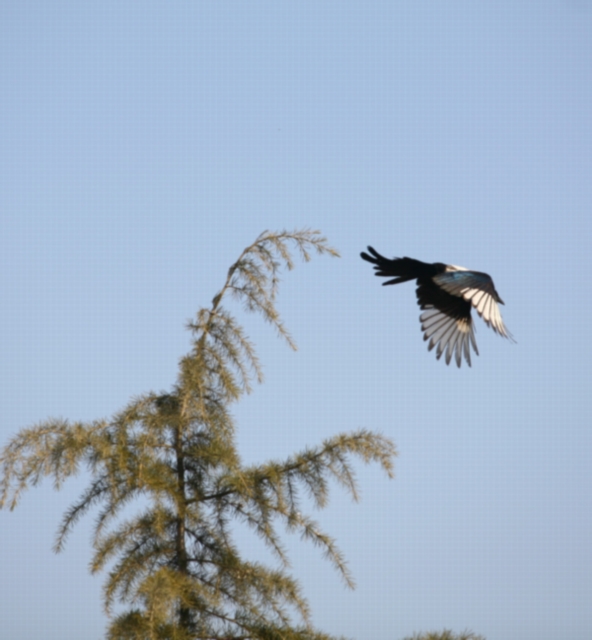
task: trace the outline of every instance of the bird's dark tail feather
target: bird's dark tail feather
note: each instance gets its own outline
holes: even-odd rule
[[[432,264],[427,263],[406,257],[390,259],[386,258],[380,254],[372,247],[368,246],[368,250],[372,256],[362,251],[361,258],[375,265],[376,276],[385,277],[397,276],[392,279],[383,283],[385,285],[396,284],[424,277],[431,277],[436,274],[436,270]]]

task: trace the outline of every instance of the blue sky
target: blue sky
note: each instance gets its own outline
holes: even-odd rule
[[[314,514],[347,556],[358,587],[349,592],[316,549],[287,537],[295,575],[301,580],[318,628],[355,638],[395,640],[420,630],[470,628],[492,640],[588,640],[592,635],[592,433],[589,415],[591,347],[589,337],[592,222],[592,3],[586,0],[470,2],[354,2],[118,1],[85,2],[5,0],[0,7],[0,128],[0,289],[3,300],[0,328],[4,339],[0,384],[2,444],[19,429],[55,415],[85,421],[110,416],[136,394],[169,388],[175,381],[178,360],[190,347],[184,325],[219,289],[230,265],[263,229],[319,228],[342,254],[340,259],[316,258],[284,276],[278,305],[300,349],[293,354],[260,319],[233,308],[257,345],[267,381],[235,408],[244,462],[281,458],[336,433],[366,427],[388,434],[398,446],[395,481],[388,481],[377,469],[358,467],[362,501],[354,505],[336,486],[328,510]],[[103,577],[89,576],[91,516],[77,528],[60,556],[51,551],[60,516],[87,483],[81,475],[56,494],[48,482],[26,494],[16,512],[0,512],[0,617],[6,637],[36,640],[100,639],[105,625],[100,598]],[[369,243],[385,254],[458,264],[490,273],[504,302],[503,315],[518,344],[502,340],[477,319],[478,357],[461,369],[438,362],[422,341],[413,284],[383,289],[359,254]],[[266,558],[256,541],[238,532],[245,554]]]

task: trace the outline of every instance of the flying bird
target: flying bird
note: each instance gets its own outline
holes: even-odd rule
[[[467,363],[471,367],[470,346],[478,353],[471,313],[473,306],[485,322],[498,334],[513,341],[513,337],[503,323],[498,304],[505,304],[497,293],[492,279],[488,274],[467,269],[463,267],[438,263],[427,263],[406,257],[389,259],[381,255],[372,247],[368,246],[370,255],[364,252],[360,254],[363,259],[373,264],[376,276],[393,278],[383,283],[383,286],[416,280],[418,286],[416,292],[418,304],[423,311],[420,318],[424,341],[429,341],[428,350],[436,349],[437,360],[445,353],[445,360],[448,365],[454,355],[458,367],[460,367],[463,354]]]

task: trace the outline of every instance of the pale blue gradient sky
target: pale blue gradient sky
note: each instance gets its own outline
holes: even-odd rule
[[[316,515],[347,555],[358,588],[350,593],[314,548],[289,539],[295,574],[301,579],[319,628],[359,639],[396,640],[417,630],[470,628],[492,640],[590,640],[592,634],[592,432],[589,415],[592,163],[592,5],[589,1],[411,2],[103,1],[99,2],[6,0],[0,4],[0,283],[4,344],[0,374],[0,440],[51,415],[86,420],[110,416],[136,394],[171,387],[178,361],[190,344],[183,324],[212,298],[239,252],[264,229],[320,228],[343,255],[340,260],[317,258],[285,276],[278,305],[300,348],[295,355],[259,320],[234,309],[256,342],[268,379],[235,409],[244,461],[283,457],[338,432],[367,427],[389,434],[398,446],[397,478],[390,483],[375,469],[358,468],[363,501],[354,505],[336,488],[329,509]],[[4,636],[21,640],[99,640],[105,624],[99,597],[103,578],[88,575],[91,516],[77,528],[61,556],[50,551],[61,514],[88,481],[81,475],[56,494],[48,483],[28,493],[15,513],[0,512],[0,617]],[[505,304],[502,315],[519,344],[505,342],[477,321],[478,358],[460,371],[435,360],[422,341],[412,284],[384,289],[357,255],[369,243],[385,254],[458,264],[490,273]],[[246,553],[266,557],[247,534],[239,534]]]

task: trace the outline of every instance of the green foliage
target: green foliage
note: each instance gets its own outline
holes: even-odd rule
[[[404,639],[405,640],[485,640],[484,636],[477,635],[469,631],[465,631],[459,634],[455,634],[450,630],[444,629],[443,631],[439,632],[418,633]]]
[[[393,474],[394,444],[387,438],[364,430],[336,436],[283,460],[250,466],[242,466],[236,444],[230,405],[252,389],[253,380],[262,381],[261,369],[253,346],[234,317],[222,305],[229,293],[243,303],[246,310],[260,313],[292,348],[296,348],[275,307],[280,269],[294,267],[289,245],[294,245],[306,261],[311,253],[338,255],[316,231],[303,231],[261,234],[240,256],[208,309],[201,309],[189,327],[193,337],[191,353],[181,359],[177,383],[169,393],[150,393],[133,400],[111,419],[84,424],[52,419],[19,432],[1,452],[0,506],[14,508],[25,489],[50,476],[56,488],[86,465],[92,482],[65,514],[56,538],[55,551],[61,550],[73,525],[92,508],[98,509],[94,532],[92,572],[108,571],[104,591],[105,610],[112,616],[108,637],[113,640],[187,640],[196,638],[280,640],[330,640],[328,636],[312,628],[308,605],[297,582],[286,572],[287,560],[278,531],[280,525],[318,546],[350,587],[354,582],[333,539],[312,519],[300,511],[303,491],[320,508],[326,505],[330,481],[335,480],[357,499],[352,457],[379,464],[390,478]],[[245,522],[278,557],[280,570],[242,559],[232,540],[232,524]],[[148,506],[140,513],[125,520],[121,511],[141,498]],[[116,603],[126,603],[132,607],[118,616],[113,612]],[[303,624],[294,627],[292,617],[297,613]]]

